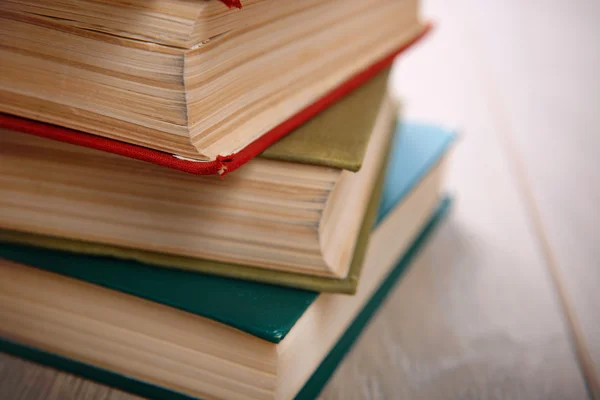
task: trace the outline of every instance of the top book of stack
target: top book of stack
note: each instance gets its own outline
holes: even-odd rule
[[[229,7],[219,0],[134,0],[126,1],[86,0],[5,0],[0,13],[0,113],[1,126],[167,165],[172,158],[174,167],[201,174],[229,173],[392,63],[395,56],[424,33],[427,28],[418,19],[418,0],[245,0],[241,9]]]

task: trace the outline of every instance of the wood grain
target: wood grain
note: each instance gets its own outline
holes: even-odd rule
[[[508,254],[500,255],[501,249],[492,250],[487,238],[477,238],[455,215],[438,235],[425,254],[421,257],[366,331],[322,394],[323,399],[559,399],[586,399],[585,387],[555,307],[547,283],[533,282],[536,274],[517,260],[502,274],[501,258],[512,258]],[[539,293],[533,301],[526,302],[533,285]]]
[[[600,35],[600,3],[581,0],[569,3],[533,1],[524,5],[518,1],[500,2],[491,10],[469,1],[471,12],[466,18],[471,28],[482,33],[477,44],[481,50],[482,60],[496,91],[496,100],[504,121],[506,139],[522,182],[527,188],[532,217],[546,250],[546,256],[558,288],[562,293],[563,305],[571,323],[591,391],[600,399],[600,294],[597,289],[600,278],[600,213],[597,208],[600,203],[600,164],[596,153],[600,145],[598,105],[600,101],[600,82],[597,77],[600,66],[600,52],[596,38]],[[491,11],[495,16],[483,30],[482,16]],[[514,28],[501,34],[499,28],[508,24]],[[503,63],[500,57],[512,59],[512,63]]]
[[[323,394],[323,398],[535,398],[580,399],[588,396],[566,320],[524,202],[508,156],[502,144],[504,133],[488,100],[491,94],[479,65],[475,48],[470,47],[462,16],[466,9],[440,1],[425,2],[433,18],[441,21],[435,35],[407,59],[401,60],[394,74],[394,86],[405,99],[406,113],[409,117],[456,124],[464,132],[453,160],[449,182],[458,199],[456,210],[430,248],[368,330]]]
[[[0,391],[0,398],[4,399],[25,400],[133,400],[142,398],[133,395],[68,374],[48,368],[14,357],[4,354],[0,354]]]

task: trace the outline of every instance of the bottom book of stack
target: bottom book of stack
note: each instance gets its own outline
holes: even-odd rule
[[[400,124],[394,141],[379,202],[370,206],[370,212],[378,213],[365,256],[359,286],[355,295],[320,293],[145,265],[134,261],[79,254],[9,242],[0,245],[0,350],[73,373],[146,397],[160,399],[270,399],[315,398],[374,313],[448,210],[451,201],[441,191],[448,150],[455,134],[437,128],[419,125]]]

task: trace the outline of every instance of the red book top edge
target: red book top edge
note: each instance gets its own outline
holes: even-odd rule
[[[221,0],[222,4],[223,3],[230,8],[234,8],[233,7],[242,9],[242,5],[240,0]]]
[[[178,158],[174,155],[144,147],[49,124],[0,113],[0,127],[23,133],[34,135],[116,154],[140,160],[198,175],[224,175],[238,168],[259,154],[271,145],[307,121],[332,104],[363,84],[379,72],[392,64],[396,56],[422,38],[432,28],[429,23],[423,31],[409,42],[367,68],[351,77],[342,84],[326,94],[236,153],[225,156],[218,156],[216,160],[207,162],[193,161]],[[239,3],[236,1],[223,1],[227,3]]]

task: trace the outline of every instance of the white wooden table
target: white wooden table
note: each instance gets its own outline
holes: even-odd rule
[[[600,1],[516,0],[425,0],[423,6],[424,14],[434,20],[437,28],[429,38],[399,61],[392,80],[393,89],[403,97],[406,117],[457,127],[461,133],[448,179],[448,188],[456,197],[454,211],[364,333],[323,392],[323,399],[582,399],[600,397],[600,161]],[[122,392],[6,355],[0,355],[0,398],[5,399],[134,399]]]

